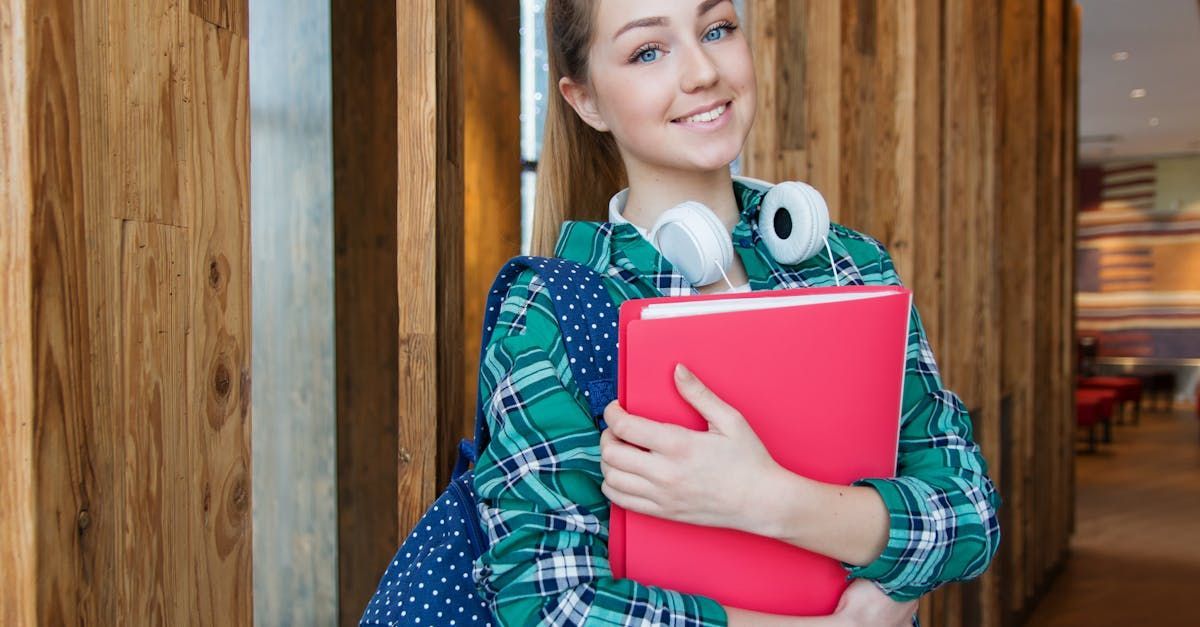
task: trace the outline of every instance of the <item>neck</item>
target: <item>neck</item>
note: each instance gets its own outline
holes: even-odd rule
[[[649,229],[663,212],[685,201],[697,201],[710,208],[731,233],[739,219],[739,210],[733,190],[730,170],[727,166],[711,171],[654,171],[638,168],[628,168],[629,193],[622,216],[637,226]]]

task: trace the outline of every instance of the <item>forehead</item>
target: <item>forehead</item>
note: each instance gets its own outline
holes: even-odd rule
[[[595,29],[598,42],[609,41],[617,34],[625,32],[634,23],[652,26],[658,26],[678,22],[688,24],[704,17],[719,7],[724,6],[733,9],[733,0],[598,0]]]

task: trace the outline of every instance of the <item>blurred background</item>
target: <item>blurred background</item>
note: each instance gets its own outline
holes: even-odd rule
[[[0,187],[6,219],[0,234],[0,559],[7,584],[0,596],[0,622],[7,625],[113,624],[354,625],[394,551],[448,479],[458,439],[471,433],[483,295],[505,259],[528,251],[542,120],[548,97],[543,0],[256,0],[7,0],[0,7]],[[1004,500],[1001,550],[986,576],[927,594],[920,609],[922,625],[1197,625],[1200,607],[1188,602],[1200,573],[1200,7],[1196,0],[736,0],[755,54],[760,90],[757,123],[734,171],[772,181],[804,179],[823,191],[835,220],[882,240],[915,296],[947,386],[962,395]]]

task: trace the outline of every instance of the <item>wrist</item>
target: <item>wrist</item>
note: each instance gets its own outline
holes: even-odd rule
[[[794,473],[780,466],[776,466],[775,470],[767,475],[758,485],[757,507],[747,507],[747,515],[752,518],[745,531],[774,539],[786,541],[794,535],[794,530],[803,524],[805,507],[812,494],[812,480]]]

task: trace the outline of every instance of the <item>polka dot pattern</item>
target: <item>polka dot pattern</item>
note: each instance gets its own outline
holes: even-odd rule
[[[474,441],[463,440],[451,485],[430,508],[397,552],[360,620],[360,626],[413,625],[489,626],[494,624],[486,603],[476,592],[473,575],[474,563],[487,547],[477,512],[471,472],[466,469],[488,442],[483,400],[478,398]],[[603,408],[616,397],[618,314],[600,276],[589,268],[564,259],[525,256],[513,258],[499,273],[488,296],[481,345],[481,364],[508,289],[525,269],[534,269],[550,291],[567,349],[572,372],[602,429]]]
[[[412,625],[481,627],[494,625],[491,613],[483,599],[477,594],[472,574],[474,562],[483,550],[482,533],[474,506],[476,498],[472,488],[471,472],[456,478],[420,521],[394,556],[359,622],[359,626],[407,626]]]

